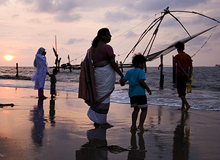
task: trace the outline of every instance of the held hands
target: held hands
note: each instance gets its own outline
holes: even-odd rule
[[[148,90],[149,95],[153,94],[152,93],[151,90]]]
[[[124,86],[126,81],[125,79],[121,78],[119,81],[121,86]]]

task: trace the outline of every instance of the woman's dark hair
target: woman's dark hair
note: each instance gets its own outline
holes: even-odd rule
[[[140,54],[136,54],[133,56],[132,63],[133,64],[135,68],[139,68],[139,64],[145,63],[146,61],[146,59],[142,54],[138,53]]]
[[[177,49],[182,51],[186,48],[185,47],[184,43],[180,42],[178,42],[175,44],[175,48],[177,48]]]
[[[97,35],[93,40],[92,45],[93,47],[97,47],[99,41],[103,40],[102,37],[104,34],[105,36],[108,31],[109,33],[109,29],[107,28],[102,28],[98,31]]]

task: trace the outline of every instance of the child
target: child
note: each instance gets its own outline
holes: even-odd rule
[[[144,129],[143,125],[146,118],[147,112],[147,106],[148,108],[147,102],[147,98],[145,92],[145,88],[148,92],[150,96],[151,95],[151,91],[150,89],[145,82],[145,73],[143,70],[145,67],[146,59],[143,55],[139,54],[135,55],[134,56],[132,62],[135,68],[133,69],[128,70],[126,74],[123,78],[120,79],[120,82],[121,86],[124,86],[126,81],[128,80],[129,82],[129,95],[130,99],[131,107],[135,107],[134,108],[132,115],[132,123],[131,130],[135,130],[140,129],[138,130],[144,131]],[[137,129],[136,124],[136,123],[138,115],[140,109],[142,110],[140,115],[140,119],[139,124]]]
[[[54,69],[53,70],[53,74],[48,75],[50,76],[50,80],[51,84],[50,91],[51,97],[55,97],[56,95],[56,76],[57,72],[58,72],[56,68]]]

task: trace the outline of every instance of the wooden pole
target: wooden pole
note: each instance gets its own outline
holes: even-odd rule
[[[16,63],[16,77],[18,77],[18,63]]]
[[[160,65],[161,69],[160,72],[161,70],[160,75],[160,88],[163,88],[164,84],[164,80],[163,69],[163,55],[160,56],[161,60],[161,64]]]
[[[173,84],[176,84],[176,64],[174,60],[174,56],[172,57],[173,61]]]
[[[121,71],[123,74],[123,65],[121,60],[120,63]]]

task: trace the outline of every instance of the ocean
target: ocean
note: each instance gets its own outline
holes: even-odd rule
[[[219,101],[220,93],[220,67],[193,67],[193,74],[192,93],[187,94],[186,97],[192,109],[207,110],[220,111],[220,99]],[[168,106],[176,108],[181,107],[181,101],[177,94],[176,88],[173,83],[172,73],[173,71],[172,67],[164,67],[164,86],[162,90],[159,86],[160,78],[160,70],[156,67],[147,67],[146,78],[146,82],[152,91],[152,95],[147,95],[148,99],[148,104],[153,105],[164,106]],[[35,83],[30,80],[30,78],[35,71],[35,67],[19,67],[18,72],[19,77],[16,78],[16,67],[0,67],[0,87],[26,88],[33,88]],[[57,91],[78,92],[78,86],[80,70],[72,70],[72,71],[60,69],[60,71],[57,75],[57,80],[56,87]],[[129,105],[128,88],[128,84],[122,87],[120,85],[118,81],[120,76],[116,75],[115,89],[111,96],[111,102],[116,103],[121,103]],[[50,90],[50,80],[48,76],[47,76],[45,84],[45,89]],[[123,73],[125,74],[128,69],[129,68],[125,68]],[[49,72],[52,73],[52,68],[48,68]]]

